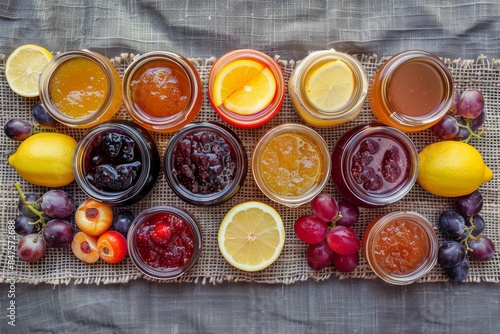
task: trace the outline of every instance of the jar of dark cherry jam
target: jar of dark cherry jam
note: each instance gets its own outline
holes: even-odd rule
[[[164,164],[166,179],[172,190],[183,200],[192,204],[205,206],[218,205],[228,200],[236,194],[243,184],[247,174],[248,164],[246,151],[242,143],[234,132],[228,128],[215,122],[190,123],[175,134],[168,142],[164,159]]]
[[[418,152],[412,141],[402,132],[392,127],[377,123],[356,126],[342,136],[334,147],[332,155],[332,178],[336,187],[343,196],[358,206],[369,207],[382,207],[396,202],[404,197],[412,189],[418,174]]]
[[[150,133],[138,125],[128,121],[114,121],[99,125],[89,131],[78,144],[74,159],[74,168],[75,180],[82,190],[90,197],[98,201],[112,205],[123,206],[133,204],[148,194],[152,189],[159,175],[160,169],[160,158],[156,144]]]
[[[129,256],[140,271],[149,276],[156,279],[172,279],[180,276],[191,268],[196,262],[201,252],[202,246],[202,235],[196,220],[187,212],[179,208],[168,206],[156,206],[148,209],[139,214],[131,225],[127,237]]]

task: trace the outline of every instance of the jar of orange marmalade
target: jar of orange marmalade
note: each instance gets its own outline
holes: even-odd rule
[[[167,133],[177,131],[185,125],[190,123],[196,118],[202,105],[203,91],[199,75],[193,64],[186,58],[176,53],[164,51],[157,51],[144,54],[135,58],[131,65],[126,69],[123,79],[123,91],[125,108],[133,119],[142,126],[151,131]]]
[[[363,240],[363,250],[364,256],[374,273],[386,282],[399,285],[410,284],[427,274],[436,265],[439,245],[437,236],[431,224],[426,218],[415,212],[393,212],[374,219],[366,229]]]
[[[397,54],[391,58],[379,68],[374,78],[369,101],[373,113],[381,122],[406,132],[416,132],[429,128],[436,123],[446,114],[452,103],[454,95],[454,88],[453,79],[447,67],[436,55],[425,51],[411,50]]]
[[[88,128],[104,122],[110,120],[118,110],[122,101],[121,81],[118,72],[109,59],[98,53],[87,50],[77,50],[59,54],[48,63],[39,78],[40,99],[51,116],[61,123],[71,127],[82,128]]]

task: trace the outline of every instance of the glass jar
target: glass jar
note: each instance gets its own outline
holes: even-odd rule
[[[151,131],[167,133],[177,131],[185,125],[191,123],[197,116],[201,108],[203,96],[203,89],[197,70],[189,60],[178,54],[165,51],[154,51],[136,57],[124,73],[123,84],[123,93],[125,107],[133,120],[145,128]]]
[[[130,205],[145,197],[152,189],[159,175],[160,169],[160,159],[156,144],[150,133],[138,125],[128,121],[117,121],[100,124],[87,132],[77,146],[74,159],[74,168],[75,180],[82,190],[90,197],[98,201],[113,205],[121,206]]]
[[[339,192],[348,200],[359,206],[366,207],[382,207],[396,202],[404,197],[412,188],[416,181],[418,173],[418,152],[412,141],[402,132],[394,128],[378,123],[355,126],[343,135],[336,144],[332,153],[332,179]]]
[[[82,128],[89,128],[109,120],[113,117],[120,107],[122,100],[121,82],[119,74],[109,59],[98,53],[87,50],[77,50],[63,53],[56,56],[46,65],[39,78],[40,99],[50,115],[59,122],[69,127]]]
[[[429,128],[440,120],[449,109],[453,101],[454,93],[454,85],[452,76],[445,64],[435,55],[426,51],[410,50],[398,54],[392,57],[378,69],[374,78],[371,93],[369,100],[373,114],[383,123],[394,127],[405,132],[416,132]]]
[[[412,283],[427,274],[436,265],[439,247],[437,235],[430,222],[420,214],[413,212],[394,212],[376,218],[368,225],[363,238],[363,254],[370,267],[378,277],[389,283],[402,285]]]
[[[255,147],[252,157],[252,170],[255,181],[260,190],[271,200],[289,207],[297,207],[312,200],[326,186],[331,170],[330,155],[326,142],[318,133],[306,126],[300,124],[286,123],[273,128],[260,138]]]
[[[283,73],[279,64],[271,57],[261,52],[250,49],[239,49],[227,53],[216,60],[211,69],[209,78],[208,89],[208,97],[213,109],[225,121],[234,126],[242,128],[253,128],[261,126],[271,120],[278,112],[281,108],[285,97],[285,82]],[[236,61],[247,60],[256,62],[265,69],[268,69],[273,77],[276,85],[275,93],[269,104],[260,110],[253,112],[242,114],[229,109],[222,103],[218,105],[214,100],[214,90],[216,78],[222,69]]]
[[[292,73],[288,83],[288,89],[291,100],[298,115],[307,123],[312,126],[325,127],[334,126],[348,122],[356,118],[362,109],[368,92],[368,83],[367,74],[364,68],[358,60],[347,54],[331,50],[315,51],[301,61],[297,66]],[[319,68],[340,65],[340,67],[350,78],[349,85],[351,86],[345,99],[329,108],[319,105],[311,99],[307,87],[310,79]],[[329,86],[329,90],[335,89]]]
[[[242,143],[235,133],[228,128],[215,122],[190,123],[175,134],[168,142],[164,159],[164,165],[167,182],[176,195],[186,202],[197,205],[208,206],[221,204],[234,196],[242,186],[246,178],[248,166],[247,154]]]
[[[187,212],[181,209],[170,206],[157,206],[145,210],[136,217],[131,226],[127,236],[127,240],[129,255],[132,261],[141,272],[155,279],[171,279],[179,277],[193,267],[197,261],[201,253],[202,247],[202,237],[200,229],[195,219]],[[168,242],[174,238],[182,240],[183,248]],[[183,253],[177,258],[173,258],[172,251],[173,248]],[[164,251],[164,255],[160,254]]]

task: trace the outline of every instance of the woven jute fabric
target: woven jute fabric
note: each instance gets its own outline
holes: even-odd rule
[[[275,203],[266,198],[257,187],[250,169],[245,182],[237,195],[223,205],[207,208],[190,205],[180,200],[169,187],[162,173],[152,192],[144,199],[128,208],[137,214],[149,207],[160,205],[173,205],[187,210],[200,224],[203,240],[203,249],[197,264],[180,278],[166,282],[221,283],[227,281],[248,281],[271,284],[276,283],[288,284],[309,279],[321,281],[329,278],[333,275],[343,278],[376,278],[362,256],[355,272],[344,274],[338,273],[332,266],[320,271],[311,270],[306,263],[306,245],[294,235],[293,225],[297,217],[312,211],[308,204],[292,209]],[[13,233],[12,224],[18,213],[16,208],[18,196],[12,182],[19,181],[25,191],[42,195],[48,189],[31,185],[21,179],[13,168],[8,165],[7,158],[20,144],[1,134],[0,153],[0,282],[14,279],[18,282],[59,284],[80,283],[94,284],[121,283],[143,277],[128,257],[120,264],[108,264],[101,260],[94,264],[87,264],[77,259],[69,249],[58,249],[48,248],[43,258],[35,263],[26,263],[18,260],[15,248],[20,237]],[[220,223],[230,208],[237,204],[249,200],[257,200],[273,206],[282,216],[286,231],[286,241],[283,251],[275,263],[263,271],[252,273],[237,270],[227,263],[220,253],[217,242],[217,234]],[[495,173],[493,180],[481,186],[480,190],[484,197],[484,204],[481,214],[487,223],[483,233],[500,248],[500,233],[498,227],[500,200],[498,174],[500,170],[498,155],[500,136],[500,74],[500,65],[498,61],[480,56],[475,60],[443,59],[454,77],[455,87],[459,92],[472,87],[483,92],[487,110],[486,133],[482,139],[475,139],[471,142],[482,154],[486,163]],[[394,211],[415,211],[423,215],[437,227],[438,216],[444,210],[454,208],[452,199],[439,197],[429,194],[416,184],[407,196],[397,203],[378,209],[362,209],[358,223],[353,227],[361,238],[369,223],[377,216]],[[0,107],[2,124],[13,117],[31,120],[31,108],[39,100],[19,97],[10,90],[4,76],[5,56],[0,61]],[[272,127],[285,123],[302,123],[287,96],[280,112],[268,124],[256,129],[248,130],[231,127],[243,142],[249,158],[258,139]],[[490,262],[470,261],[470,276],[465,282],[500,282],[500,257],[497,253]],[[335,127],[314,129],[323,136],[331,150],[341,135],[354,126],[375,121],[367,101],[361,113],[354,121]],[[192,59],[200,75],[203,85],[204,97],[202,109],[195,121],[212,121],[224,123],[212,109],[207,99],[207,83],[213,59]],[[377,69],[386,59],[375,56],[353,55],[363,64],[371,81]],[[409,134],[419,151],[429,144],[437,140],[428,129],[418,133]],[[132,54],[123,54],[112,59],[121,75],[133,59]],[[431,272],[418,282],[446,281],[447,277],[437,265]],[[77,205],[87,198],[74,182],[63,188],[74,197]],[[293,60],[283,60],[276,56],[287,81],[297,62]],[[162,156],[171,134],[153,133]],[[78,142],[87,130],[71,129],[61,125],[56,130],[73,136]],[[340,199],[341,197],[330,179],[325,191]],[[130,119],[123,106],[115,117],[121,119]],[[444,236],[438,232],[439,240],[445,240]]]

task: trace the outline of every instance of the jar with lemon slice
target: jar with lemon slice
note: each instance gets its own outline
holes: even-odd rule
[[[277,114],[283,104],[285,93],[285,83],[283,73],[280,66],[274,59],[259,51],[248,49],[230,51],[218,59],[212,66],[209,79],[208,94],[209,100],[213,108],[219,115],[223,119],[230,124],[242,128],[254,128],[265,124]]]
[[[288,85],[289,95],[298,115],[307,123],[312,126],[325,127],[334,126],[348,122],[356,118],[360,112],[367,96],[368,88],[367,73],[360,63],[350,55],[332,50],[315,51],[300,62],[291,75]]]

